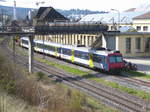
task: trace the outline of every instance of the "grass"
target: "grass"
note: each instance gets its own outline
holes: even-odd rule
[[[45,75],[43,72],[38,72],[36,73],[38,80],[40,80],[44,79]]]
[[[0,42],[1,42],[5,39],[3,37],[0,37]]]
[[[71,98],[71,100],[69,105],[73,108],[77,109],[81,108],[82,105],[85,105],[88,106],[83,108],[88,108],[86,107],[90,108],[88,110],[90,109],[90,112],[119,112],[119,110],[114,109],[105,105],[101,103],[97,100],[89,96],[85,95],[86,94],[80,91],[78,91],[72,88],[67,88],[69,87],[63,84],[61,84],[61,87],[64,88],[65,92],[67,95],[67,97],[68,95],[70,100]],[[74,111],[77,112],[78,112],[78,110]],[[67,91],[69,90],[71,89],[71,91]]]
[[[149,79],[150,81],[150,74],[146,74],[141,72],[135,71],[125,71],[130,74],[131,77],[138,77],[146,79]]]
[[[26,102],[21,99],[17,98],[13,95],[10,95],[5,92],[2,90],[1,89],[0,96],[0,112],[37,112],[37,109],[33,106],[31,106]]]
[[[115,88],[122,91],[127,93],[130,94],[134,95],[146,100],[150,100],[150,93],[140,90],[135,90],[137,89],[130,88],[123,86],[122,86],[117,83],[108,81],[98,78],[92,78],[89,80],[93,80],[97,82],[105,85],[110,87]]]
[[[87,74],[90,72],[86,72],[75,68],[64,65],[63,65],[53,62],[39,58],[35,57],[35,61],[36,60],[40,62],[45,63],[48,65],[52,66],[63,69],[64,70],[67,72],[74,74],[79,74],[77,75],[82,76]]]
[[[100,110],[95,112],[118,112],[118,110],[113,110],[112,108],[112,110],[104,105],[100,103],[96,100],[91,98],[87,98],[87,103],[88,101],[89,106],[91,106],[95,109]]]

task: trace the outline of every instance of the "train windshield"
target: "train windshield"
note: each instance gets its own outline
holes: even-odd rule
[[[123,62],[123,60],[122,56],[118,55],[112,55],[114,56],[109,56],[109,62],[112,63],[118,63]]]

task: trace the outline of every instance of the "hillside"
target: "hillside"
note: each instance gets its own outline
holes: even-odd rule
[[[87,10],[73,9],[67,10],[57,9],[55,9],[63,15],[69,18],[76,18],[84,16],[88,14],[94,14],[103,13],[103,11],[93,11]],[[28,13],[28,11],[32,9],[33,8],[25,8],[17,7],[17,18],[22,19],[26,17]],[[4,6],[0,5],[0,14],[3,14],[1,13],[6,14],[13,15],[13,7]]]
[[[17,7],[16,11],[17,9],[17,18],[22,19],[26,17],[28,13],[29,10],[31,10],[31,8],[25,8]],[[3,6],[0,5],[0,14],[3,14],[1,13],[6,14],[7,14],[12,16],[13,14],[13,7]]]

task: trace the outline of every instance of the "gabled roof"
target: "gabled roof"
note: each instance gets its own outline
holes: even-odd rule
[[[88,22],[94,22],[109,23],[114,23],[112,22],[117,23],[118,21],[118,13],[104,13],[100,14],[90,14],[83,17],[80,21],[83,22],[87,21]],[[132,23],[132,19],[135,17],[145,13],[146,12],[136,12],[133,11],[129,12],[124,12],[120,13],[120,23],[130,23],[128,24]]]
[[[148,13],[145,13],[141,15],[135,17],[132,19],[150,19],[150,12],[146,12]]]
[[[55,10],[53,7],[40,7],[40,9],[39,9],[37,14],[36,17],[37,19],[44,20],[48,20],[52,21],[57,20],[68,20],[68,19]]]
[[[37,13],[36,18],[39,18],[44,11],[45,11],[47,7],[40,7]]]
[[[123,11],[126,12],[132,12],[136,10],[136,8],[130,8],[130,9]]]

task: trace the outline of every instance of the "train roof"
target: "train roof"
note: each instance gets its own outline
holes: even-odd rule
[[[45,41],[44,42],[45,45],[50,45],[50,43],[52,47],[53,46],[60,47],[61,45],[57,43]],[[43,40],[34,40],[34,42],[38,43],[43,44]]]
[[[110,54],[113,54],[115,52],[113,51],[109,51],[106,49],[99,50],[93,49],[90,48],[92,47],[77,47],[77,45],[66,45],[52,42],[48,42],[46,41],[44,42],[46,45],[50,45],[51,44],[53,46],[62,47],[68,49],[72,49],[85,52],[90,52],[96,54],[107,56]],[[39,40],[35,42],[43,43],[43,41],[41,40]]]
[[[101,55],[108,56],[110,54],[116,53],[114,52],[116,51],[111,51],[104,48],[102,49],[93,49],[90,47],[79,47],[76,45],[66,45],[52,42],[44,41],[44,44],[49,45],[55,46],[58,47],[62,47],[68,49],[72,49],[85,52],[88,52]],[[34,39],[35,42],[43,44],[43,40],[38,40]],[[26,37],[22,37],[22,39],[27,40],[29,39]]]
[[[27,37],[21,37],[21,39],[25,40],[29,40],[29,38]]]

